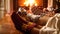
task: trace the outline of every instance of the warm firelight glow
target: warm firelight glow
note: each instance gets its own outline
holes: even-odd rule
[[[29,6],[36,5],[37,7],[37,2],[36,4],[35,0],[26,0],[24,4],[27,6],[28,6],[31,5]]]
[[[24,4],[25,6],[29,6],[29,11],[27,12],[32,13],[32,10],[31,10],[33,6],[37,6],[37,4],[35,0],[26,0]]]

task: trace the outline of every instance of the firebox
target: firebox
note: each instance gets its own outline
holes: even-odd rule
[[[18,9],[18,7],[22,6],[26,6],[24,3],[29,0],[14,0],[13,3],[14,5],[13,6],[15,11],[19,10]],[[40,7],[47,8],[48,0],[35,0],[35,5],[39,6]],[[28,1],[27,5],[29,3]],[[34,5],[33,4],[33,6],[34,6]],[[29,7],[29,6],[28,5],[28,7]]]

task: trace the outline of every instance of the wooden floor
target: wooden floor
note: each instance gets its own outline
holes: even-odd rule
[[[17,30],[16,29],[14,26],[13,21],[12,23],[11,16],[9,15],[5,16],[4,18],[0,19],[0,34],[21,34],[23,33]]]

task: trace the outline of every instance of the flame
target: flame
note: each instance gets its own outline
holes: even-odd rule
[[[24,4],[27,6],[30,5],[31,7],[34,3],[36,5],[38,4],[34,1],[36,0],[26,0]]]

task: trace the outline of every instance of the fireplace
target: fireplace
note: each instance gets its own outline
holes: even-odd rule
[[[13,0],[13,6],[15,11],[17,11],[19,6],[25,6],[24,3],[26,0]],[[36,2],[38,5],[39,6],[45,8],[47,8],[48,0],[36,0]]]

